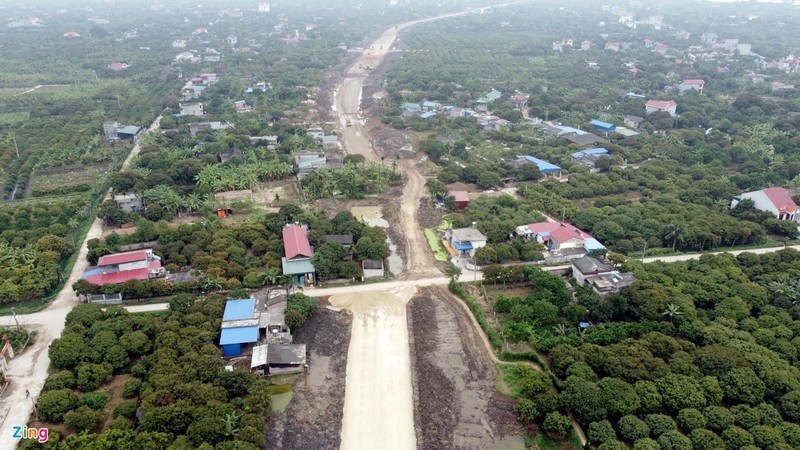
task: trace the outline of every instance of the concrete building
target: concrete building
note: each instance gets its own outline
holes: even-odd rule
[[[780,220],[788,220],[800,223],[800,209],[786,190],[780,187],[775,187],[757,191],[747,192],[733,198],[731,205],[732,209],[741,201],[747,199],[753,201],[755,209],[768,212]]]

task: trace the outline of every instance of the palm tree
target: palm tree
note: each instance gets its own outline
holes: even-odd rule
[[[673,253],[676,249],[677,242],[685,243],[685,234],[686,230],[684,225],[672,223],[668,225],[664,239],[667,240],[672,240],[672,247]]]
[[[281,274],[281,270],[276,267],[267,267],[262,271],[257,274],[258,277],[262,286],[268,283],[272,285],[276,284],[277,280],[279,279]]]
[[[567,329],[564,324],[560,324],[554,327],[554,329],[555,333],[561,336],[565,336],[567,333]]]
[[[671,321],[675,320],[682,317],[683,313],[681,310],[680,306],[676,305],[672,303],[669,303],[666,308],[662,315],[669,317]]]

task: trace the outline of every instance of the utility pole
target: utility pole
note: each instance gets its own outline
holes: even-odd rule
[[[646,252],[647,245],[647,241],[646,240],[643,246],[642,259],[642,263],[644,263],[645,256]]]

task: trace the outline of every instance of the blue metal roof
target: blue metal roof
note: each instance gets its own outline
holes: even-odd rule
[[[597,120],[593,120],[590,122],[595,128],[600,129],[606,131],[612,131],[616,129],[616,125],[610,123],[604,122]]]
[[[258,326],[247,326],[249,327],[227,328],[221,330],[220,345],[224,345],[248,343],[253,343],[258,341]]]
[[[471,242],[465,244],[463,243],[457,243],[454,245],[457,251],[458,250],[472,250],[473,248],[473,246]]]
[[[530,156],[525,155],[521,157],[523,157],[532,163],[537,164],[538,167],[541,173],[550,173],[559,172],[562,170],[560,167],[546,161]]]
[[[438,103],[429,101],[425,101],[422,105],[424,107],[438,107],[439,105]]]
[[[254,309],[255,311],[255,299],[251,299],[229,300],[226,305],[222,321],[228,321],[250,319],[255,318]]]
[[[102,273],[102,269],[98,268],[96,269],[90,270],[85,272],[82,274],[82,278],[85,279],[89,276],[92,275],[94,275]]]
[[[436,113],[431,111],[430,111],[420,114],[420,116],[423,119],[427,119],[436,115]]]
[[[581,158],[587,156],[605,155],[609,153],[608,149],[602,148],[592,148],[572,153],[572,158]]]
[[[584,244],[584,248],[588,251],[605,250],[606,248],[598,241],[594,238],[590,238],[586,240]]]

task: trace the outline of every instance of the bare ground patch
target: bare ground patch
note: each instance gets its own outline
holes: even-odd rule
[[[463,310],[437,288],[426,288],[410,303],[407,311],[411,338],[411,356],[414,388],[415,422],[419,450],[436,449],[481,449],[490,448],[507,437],[525,433],[513,410],[513,400],[500,394],[495,388],[496,369],[469,318]]]
[[[336,312],[320,307],[308,320],[294,337],[294,343],[307,343],[309,371],[307,381],[301,376],[296,380],[293,398],[284,412],[275,412],[268,418],[267,448],[282,449],[339,449],[345,390],[346,363],[352,316],[346,311]]]

